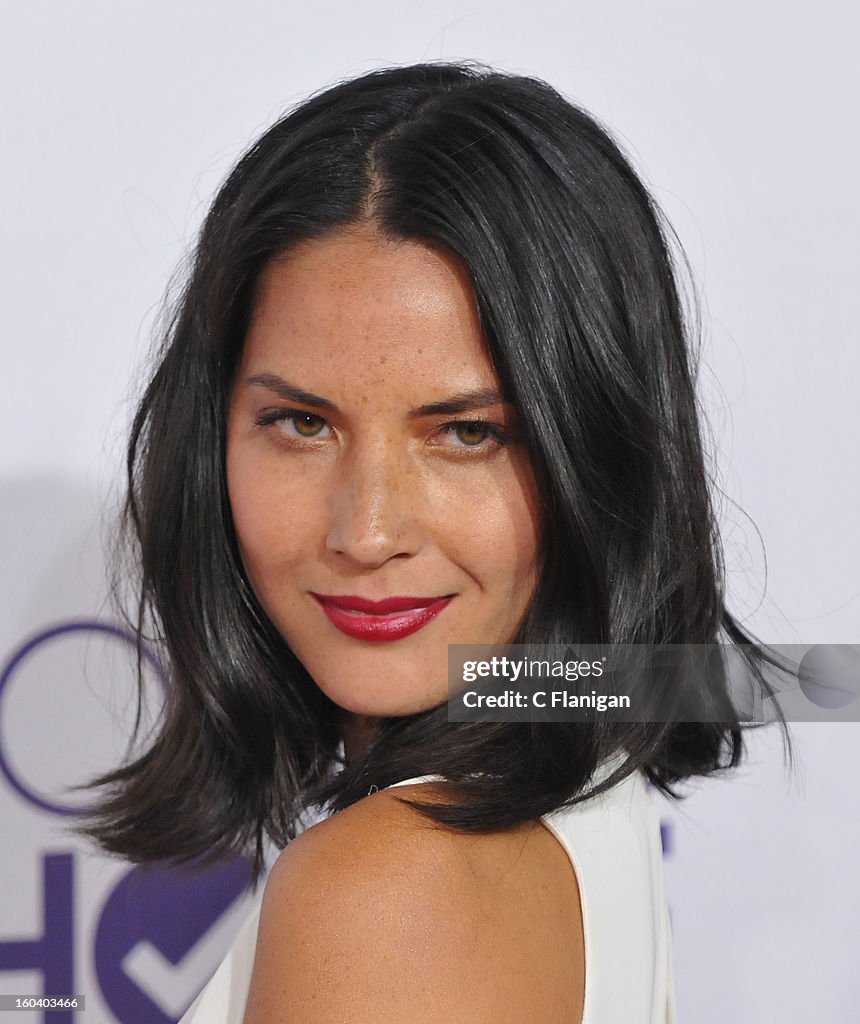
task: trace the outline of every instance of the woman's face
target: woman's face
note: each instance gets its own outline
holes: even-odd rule
[[[484,344],[467,275],[457,260],[420,241],[383,242],[367,227],[339,231],[301,245],[271,262],[261,276],[230,404],[227,451],[228,490],[240,549],[253,588],[267,614],[322,690],[343,709],[364,716],[401,716],[434,707],[447,699],[447,644],[504,642],[513,637],[533,593],[538,575],[538,499],[512,405],[505,401]]]

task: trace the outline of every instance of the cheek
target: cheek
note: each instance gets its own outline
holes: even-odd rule
[[[455,537],[465,563],[482,588],[504,591],[510,599],[522,599],[524,590],[530,595],[536,582],[539,569],[539,521],[535,489],[529,480],[523,481],[519,475],[510,474],[491,482],[487,481],[478,502],[471,509],[458,505],[456,517],[449,520],[448,536]]]
[[[539,538],[537,526],[530,506],[523,501],[508,510],[508,550],[509,554],[506,567],[509,575],[512,597],[527,600],[535,587],[539,570]]]
[[[287,483],[256,454],[245,451],[239,445],[228,449],[226,466],[229,501],[239,548],[247,574],[255,590],[262,599],[276,577],[295,562],[306,539],[301,526],[312,518],[305,499],[298,507]]]
[[[536,585],[538,576],[541,570],[543,513],[538,487],[531,467],[523,456],[513,464],[515,480],[511,488],[512,499],[509,503],[509,512],[514,548],[518,565],[521,571],[528,574],[533,589]]]

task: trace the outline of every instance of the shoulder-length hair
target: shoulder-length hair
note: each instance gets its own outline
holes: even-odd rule
[[[454,723],[447,720],[446,706],[381,722],[362,758],[341,765],[339,710],[316,685],[265,615],[242,568],[225,483],[225,437],[228,401],[259,274],[268,261],[297,243],[359,221],[370,222],[384,237],[429,240],[457,256],[469,273],[486,342],[503,385],[518,409],[543,501],[542,539],[545,570],[516,639],[519,643],[713,644],[720,636],[738,644],[750,640],[725,608],[721,552],[703,458],[691,347],[665,225],[645,187],[606,130],[544,82],[471,64],[423,64],[375,71],[317,94],[268,129],[239,161],[214,200],[130,436],[125,524],[140,566],[137,632],[152,631],[168,665],[169,693],[159,729],[145,753],[94,783],[107,788],[87,830],[105,847],[135,859],[219,857],[234,849],[253,849],[260,865],[264,836],[283,846],[296,834],[301,808],[310,801],[341,810],[375,788],[431,772],[446,778],[444,803],[413,805],[451,828],[502,829],[582,799],[599,763],[620,753],[623,762],[597,789],[607,788],[638,768],[671,796],[678,781],[739,764],[743,748],[740,722],[724,691],[713,696],[726,713],[719,722]]]

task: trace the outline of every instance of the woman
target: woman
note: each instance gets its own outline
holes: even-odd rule
[[[446,715],[448,644],[547,643],[706,644],[747,639],[724,606],[719,545],[706,483],[687,337],[666,236],[647,192],[605,130],[540,81],[477,67],[437,64],[378,71],[317,94],[267,131],[241,160],[217,195],[203,229],[189,278],[132,431],[128,513],[142,564],[139,635],[153,629],[169,659],[171,686],[163,726],[146,754],[101,781],[110,787],[91,832],[109,849],[137,859],[215,857],[250,847],[260,870],[266,836],[283,849],[268,878],[262,908],[185,1020],[198,1024],[328,1021],[661,1022],[674,1018],[670,942],[657,819],[644,780],[671,794],[674,782],[738,764],[743,748],[736,714],[711,722],[454,723]],[[303,811],[313,804],[335,813],[302,832]]]

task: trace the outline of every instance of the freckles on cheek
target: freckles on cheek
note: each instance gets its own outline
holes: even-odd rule
[[[318,489],[308,484],[308,474],[286,474],[281,466],[262,459],[249,464],[238,460],[231,473],[228,469],[228,489],[235,531],[245,567],[255,591],[261,599],[265,593],[279,593],[295,572],[307,564],[319,550],[322,509],[311,497]]]
[[[259,562],[273,547],[276,506],[266,488],[260,484],[266,478],[236,455],[231,458],[228,452],[227,471],[228,494],[235,532],[246,569],[251,574],[259,570]]]
[[[284,517],[279,514],[277,506],[261,498],[251,501],[248,495],[244,495],[235,503],[238,507],[234,513],[236,531],[241,546],[246,555],[262,568],[279,560],[283,553],[285,536],[289,537],[289,531],[285,529]]]
[[[503,581],[512,589],[516,589],[535,572],[538,555],[538,534],[527,504],[519,502],[501,503],[493,508],[481,503],[470,509],[458,508],[456,516],[446,516],[446,531],[452,550],[456,549],[461,562],[484,586]]]

